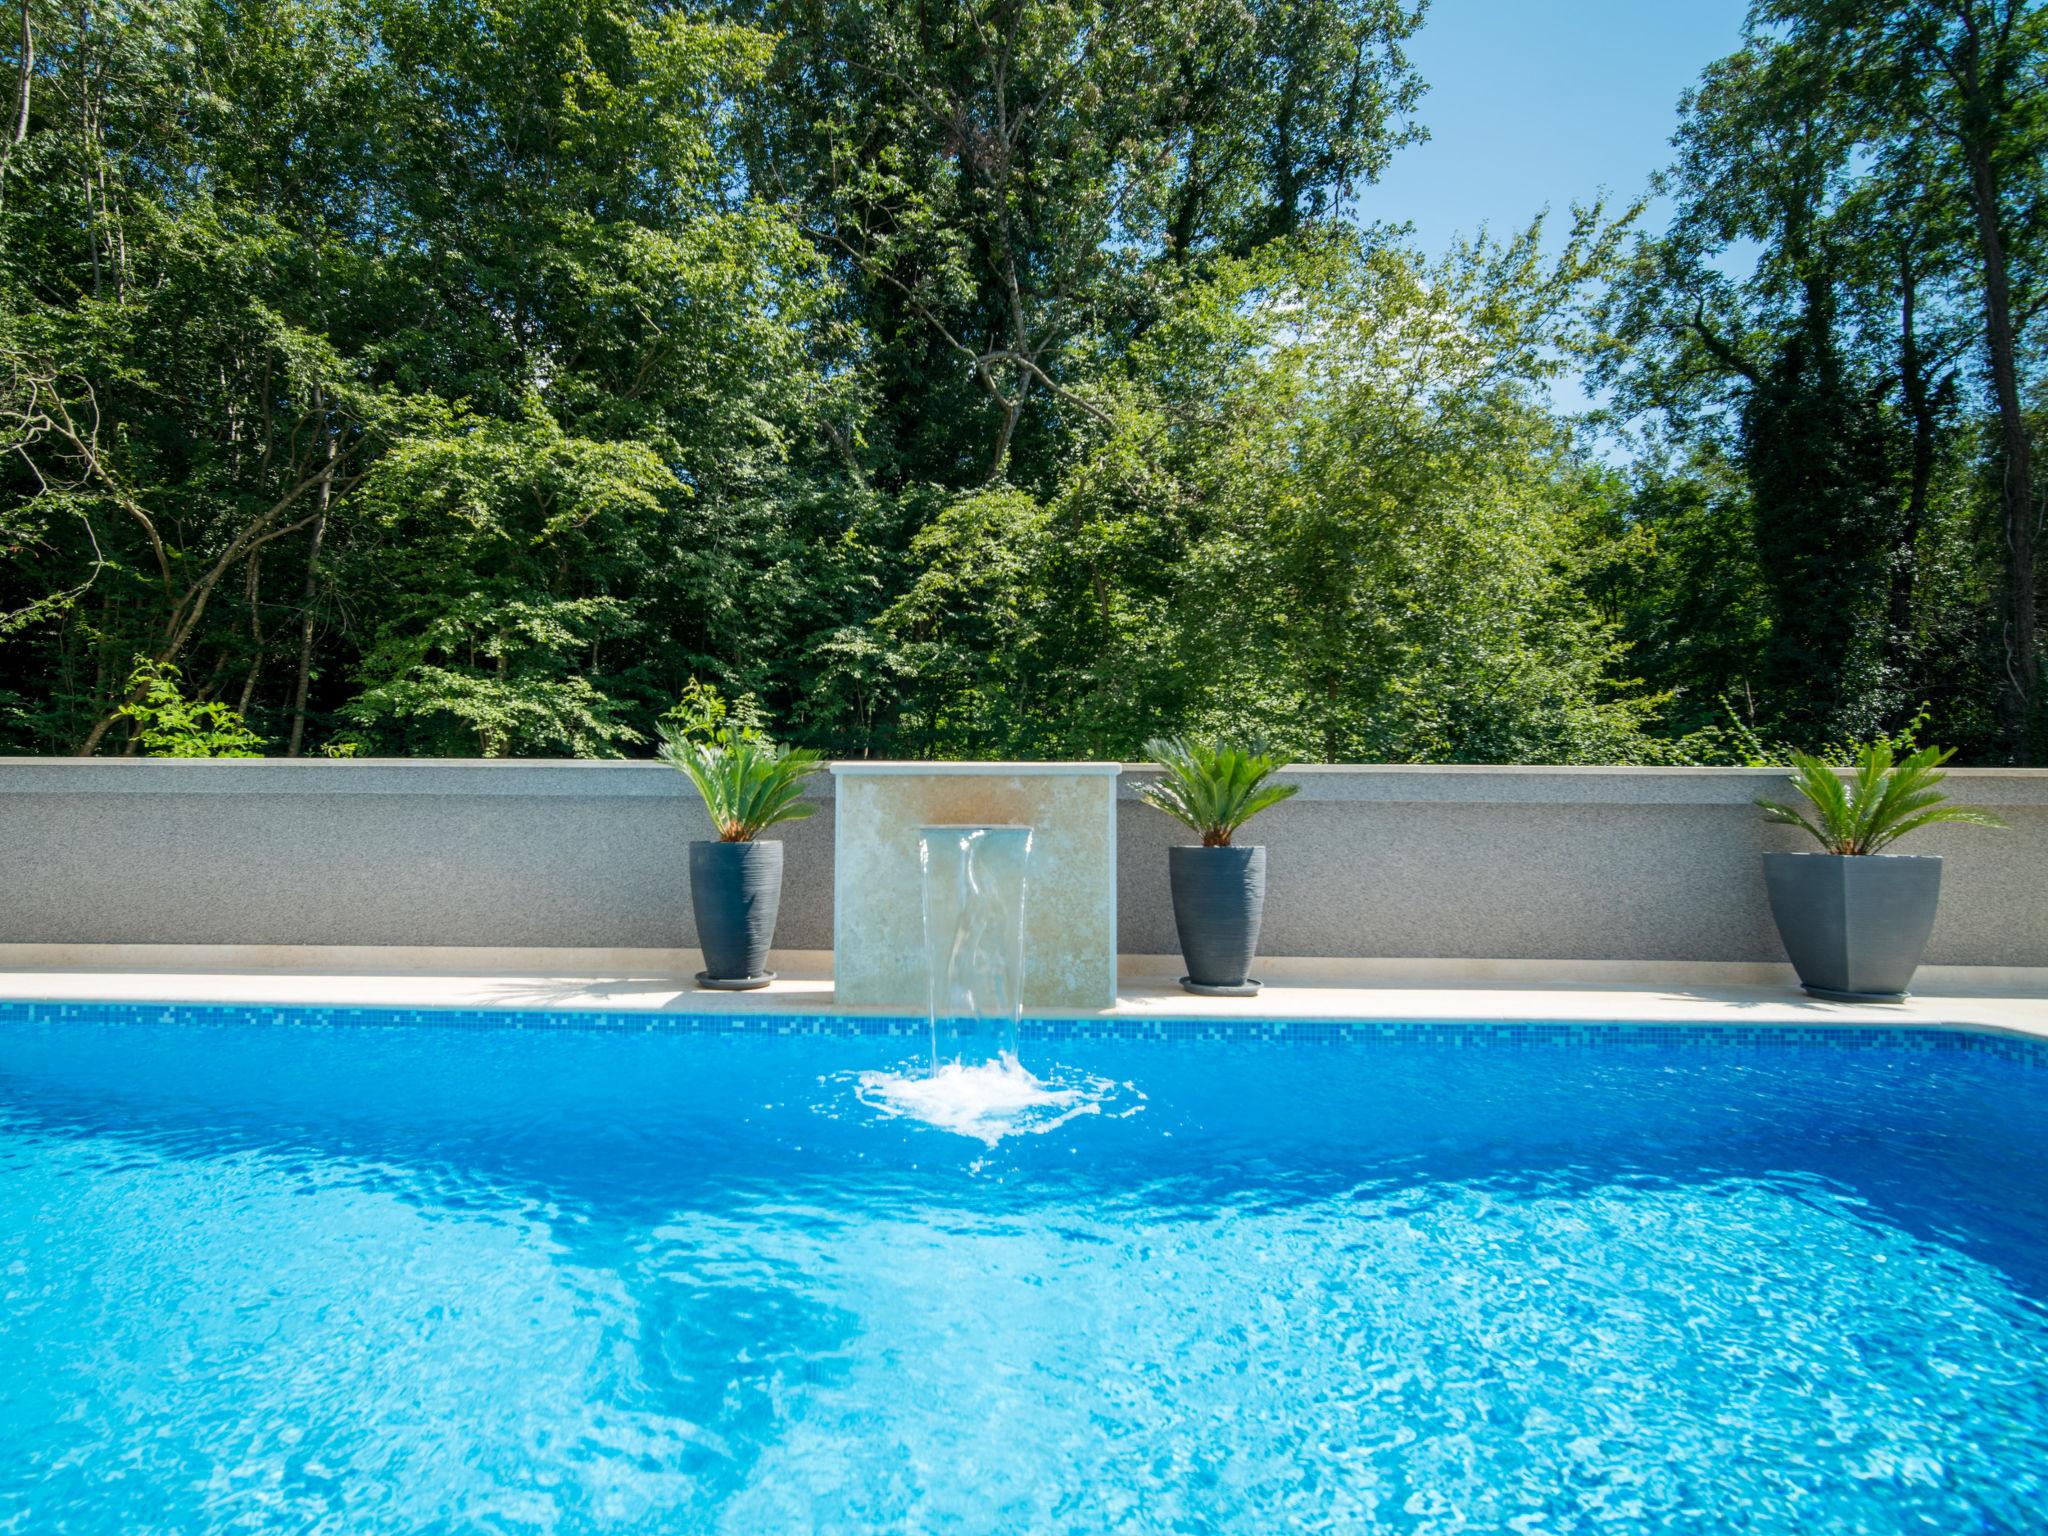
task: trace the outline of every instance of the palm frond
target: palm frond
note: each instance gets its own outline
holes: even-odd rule
[[[1249,818],[1297,793],[1299,786],[1267,784],[1266,780],[1285,765],[1257,744],[1201,743],[1178,738],[1155,738],[1146,744],[1147,753],[1162,766],[1161,778],[1140,788],[1139,798],[1190,827],[1206,846],[1228,846],[1232,836]]]
[[[1880,741],[1861,747],[1855,764],[1845,772],[1806,754],[1794,751],[1791,781],[1814,810],[1811,818],[1789,806],[1774,801],[1757,801],[1768,821],[1801,826],[1829,853],[1848,856],[1873,854],[1911,832],[1940,823],[2004,826],[1995,815],[1972,807],[1947,805],[1942,766],[1954,754],[1929,747],[1896,761],[1891,745]]]
[[[747,734],[723,730],[706,740],[664,729],[659,758],[685,773],[695,786],[722,841],[750,841],[770,826],[811,816],[816,807],[801,800],[804,778],[823,767],[821,754],[807,749],[781,749]]]
[[[1814,822],[1794,808],[1777,802],[1757,801],[1758,806],[1765,812],[1766,821],[1800,826],[1825,846],[1828,842],[1828,835]]]
[[[1873,852],[1910,833],[1926,826],[1945,823],[1975,825],[2003,829],[2007,824],[1994,814],[1973,807],[1944,805],[1926,811],[1896,824],[1877,840],[1868,851]]]

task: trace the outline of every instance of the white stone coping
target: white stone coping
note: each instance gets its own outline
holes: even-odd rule
[[[402,759],[216,759],[0,757],[0,800],[11,794],[155,794],[694,797],[687,777],[662,763],[642,760]],[[1785,769],[1303,764],[1288,767],[1277,777],[1298,787],[1297,801],[1426,804],[1748,805],[1760,796],[1779,796],[1789,790]],[[1051,776],[1119,778],[1115,794],[1128,801],[1159,769],[1145,763],[838,760],[806,783],[806,798],[828,799],[834,778],[880,776]],[[2048,810],[2048,769],[1949,769],[1949,787],[1957,800],[1999,808]]]
[[[0,797],[14,793],[51,794],[311,796],[335,795],[696,798],[696,792],[685,774],[657,761],[472,759],[336,759],[0,758]]]
[[[1796,799],[1786,768],[1395,764],[1293,764],[1277,772],[1275,781],[1296,786],[1298,802],[1509,805],[1577,804],[1622,806],[1713,805],[1752,807],[1757,798]],[[1999,807],[2048,808],[2048,769],[1947,769],[1951,796],[1958,801]],[[1118,796],[1129,801],[1160,772],[1156,764],[1124,763]]]
[[[1652,968],[1593,962],[1261,960],[1267,988],[1258,998],[1203,998],[1181,992],[1172,956],[1121,956],[1118,998],[1112,1009],[1031,1010],[1033,1016],[1131,1019],[1236,1018],[1356,1022],[1501,1021],[1955,1027],[2048,1039],[2048,973],[1923,967],[1919,992],[1902,1005],[1851,1005],[1806,998],[1775,967],[1672,965],[1663,983],[1642,979]],[[0,1000],[240,1003],[253,1005],[588,1011],[755,1015],[916,1013],[916,1009],[851,1006],[835,1002],[827,951],[779,951],[770,958],[780,978],[766,990],[742,993],[698,991],[689,979],[702,962],[694,950],[551,950],[0,944]]]
[[[832,775],[842,777],[897,776],[937,777],[960,776],[1006,778],[1044,776],[1114,778],[1122,772],[1122,765],[1112,762],[915,761],[910,760],[836,760],[829,764]]]

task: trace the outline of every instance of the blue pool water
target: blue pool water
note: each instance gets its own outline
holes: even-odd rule
[[[2048,1526],[2048,1065],[2028,1046],[1924,1034],[1409,1028],[1216,1039],[1026,1038],[1026,1064],[1102,1100],[1033,1134],[983,1141],[882,1111],[861,1094],[861,1075],[915,1061],[916,1037],[837,1030],[442,1027],[219,1011],[0,1005],[0,1531],[865,1533],[2039,1532]]]

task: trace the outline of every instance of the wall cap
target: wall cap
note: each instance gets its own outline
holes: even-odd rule
[[[1007,777],[1055,776],[1068,777],[1115,777],[1122,772],[1121,765],[1113,762],[1040,762],[868,760],[833,760],[829,769],[834,776]]]
[[[219,759],[0,757],[0,802],[10,796],[99,794],[308,796],[376,794],[422,796],[689,798],[694,793],[684,774],[650,760],[486,759]],[[1738,806],[1791,793],[1785,770],[1776,768],[1588,767],[1498,765],[1296,765],[1283,770],[1279,780],[1298,785],[1298,802],[1499,805],[1533,804]],[[806,799],[829,800],[837,777],[904,776],[1120,778],[1114,792],[1126,801],[1159,772],[1154,764],[949,762],[841,760],[805,784]],[[2048,769],[1966,768],[1948,770],[1950,788],[1957,800],[1998,808],[2048,808]]]

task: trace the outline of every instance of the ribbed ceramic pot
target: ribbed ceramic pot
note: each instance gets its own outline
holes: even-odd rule
[[[1189,981],[1199,986],[1232,988],[1246,985],[1259,938],[1265,895],[1266,847],[1209,847],[1189,845],[1169,848],[1170,884],[1177,931]]]
[[[699,841],[690,844],[690,877],[694,916],[707,978],[734,982],[764,976],[778,914],[783,862],[783,845],[778,841],[721,842]]]
[[[1763,855],[1770,904],[1783,944],[1805,990],[1819,996],[1865,1001],[1902,1000],[1927,946],[1938,907],[1942,869],[1940,857],[1773,852]]]

